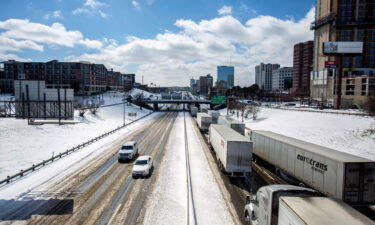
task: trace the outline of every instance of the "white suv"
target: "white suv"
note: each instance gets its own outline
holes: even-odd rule
[[[118,161],[120,162],[124,160],[133,160],[138,154],[138,146],[136,142],[134,141],[131,141],[124,143],[121,147],[118,153]]]
[[[132,177],[134,178],[142,176],[143,177],[149,177],[153,168],[153,161],[151,156],[140,156],[136,161],[133,167],[132,172]]]

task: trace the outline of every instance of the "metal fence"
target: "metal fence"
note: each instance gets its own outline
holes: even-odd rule
[[[7,176],[4,180],[0,180],[0,185],[4,185],[9,183],[17,178],[23,177],[25,174],[29,174],[37,169],[42,167],[55,161],[76,151],[93,143],[109,135],[114,133],[127,126],[152,114],[154,112],[151,112],[139,118],[124,125],[118,127],[110,131],[98,136],[91,139],[85,142],[67,150],[59,154],[41,162],[37,164],[33,164],[32,166],[17,173],[11,176]]]

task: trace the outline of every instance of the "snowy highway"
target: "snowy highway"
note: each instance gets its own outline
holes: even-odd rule
[[[96,154],[92,153],[74,165],[63,167],[74,154],[21,179],[0,189],[0,224],[175,224],[241,224],[230,195],[226,190],[215,163],[193,119],[188,113],[178,112],[157,113],[150,119],[140,122],[136,128],[118,137],[107,145]],[[146,179],[134,179],[131,175],[132,163],[117,163],[117,151],[123,143],[130,140],[136,140],[139,144],[140,155],[151,155],[154,159],[154,169],[150,178]],[[62,171],[53,173],[53,169]]]

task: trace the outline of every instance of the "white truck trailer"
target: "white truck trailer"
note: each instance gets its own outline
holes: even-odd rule
[[[220,115],[221,114],[217,111],[213,110],[208,110],[208,111],[207,113],[211,116],[213,121],[212,122],[216,124],[218,123],[218,119]]]
[[[204,132],[208,131],[210,126],[212,122],[212,117],[210,116],[206,113],[197,113],[197,123],[200,130]]]
[[[267,131],[261,131],[257,130],[252,132],[251,136],[254,143],[254,157],[259,158],[271,164],[289,175],[314,188],[327,196],[338,198],[351,205],[375,205],[375,162],[370,160],[346,153],[303,141],[282,135]]]
[[[198,112],[198,108],[195,106],[191,106],[190,109],[191,116],[194,117],[196,116]]]
[[[375,222],[370,219],[340,200],[324,197],[281,197],[279,201],[278,225],[332,225],[336,224],[365,225],[375,225]]]
[[[251,165],[250,167],[252,156],[252,142],[232,129],[224,125],[212,124],[209,130],[209,140],[213,148],[217,158],[220,169],[231,176],[244,176],[251,172]]]
[[[235,119],[229,117],[223,116],[219,116],[218,120],[218,124],[225,125],[231,128],[242,135],[245,135],[245,124]]]

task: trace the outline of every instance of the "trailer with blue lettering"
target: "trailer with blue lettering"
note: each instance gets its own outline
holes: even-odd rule
[[[305,184],[317,190],[327,196],[338,198],[351,205],[375,205],[375,162],[364,158],[318,145],[293,138],[268,131],[253,130],[251,136],[253,143],[253,158],[265,161],[284,173],[293,177]]]

